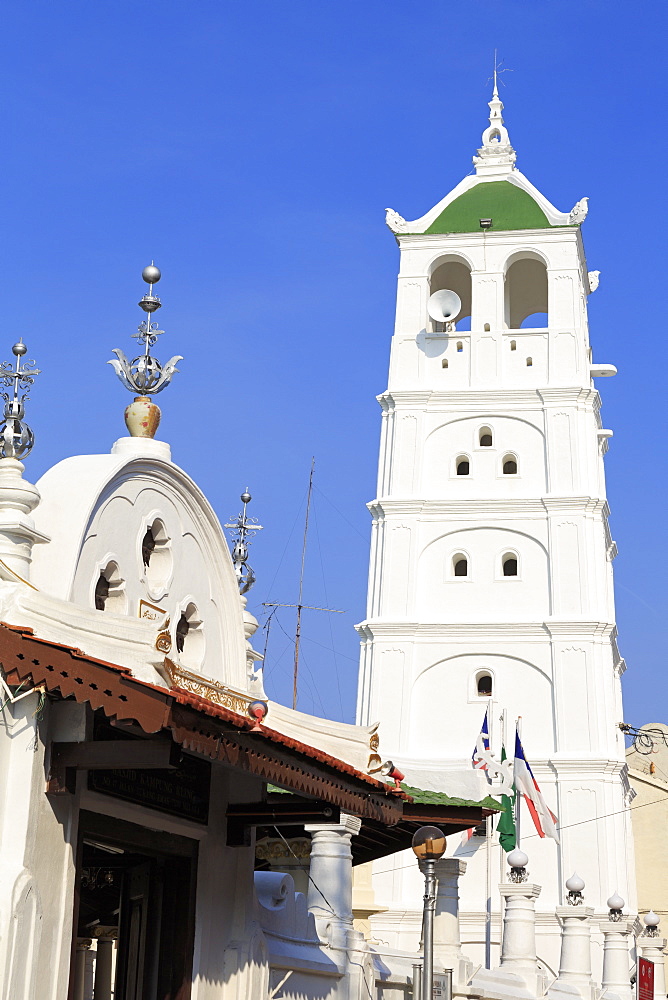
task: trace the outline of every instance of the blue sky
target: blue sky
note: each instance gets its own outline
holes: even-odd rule
[[[2,235],[0,246],[0,331],[5,353],[20,334],[43,370],[28,412],[38,440],[25,474],[34,481],[52,463],[72,453],[106,451],[121,434],[127,394],[105,363],[114,347],[129,351],[139,316],[140,270],[153,257],[163,270],[160,357],[184,354],[180,375],[159,400],[164,413],[160,436],[172,443],[174,458],[200,483],[224,521],[239,509],[238,494],[248,484],[264,529],[252,548],[258,580],[250,601],[259,616],[263,600],[294,602],[297,592],[301,529],[310,458],[316,456],[316,490],[304,593],[305,602],[346,610],[345,616],[305,612],[301,708],[339,718],[353,718],[358,640],[352,626],[364,617],[370,520],[364,504],[374,496],[379,416],[375,396],[385,388],[398,250],[383,220],[387,204],[409,219],[421,215],[467,174],[484,125],[494,48],[512,71],[504,75],[506,120],[521,170],[563,211],[587,194],[591,209],[583,231],[590,268],[603,272],[589,311],[595,360],[618,365],[619,376],[602,382],[604,426],[615,429],[606,465],[613,529],[620,553],[615,563],[621,653],[626,657],[625,716],[633,724],[666,719],[667,680],[663,628],[666,600],[665,319],[665,4],[563,2],[344,0],[138,3],[12,2],[0,11]],[[271,696],[290,699],[293,618],[283,610],[270,634],[266,678]]]

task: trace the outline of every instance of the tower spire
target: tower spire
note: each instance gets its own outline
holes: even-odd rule
[[[510,142],[508,132],[505,127],[502,113],[504,105],[499,97],[498,88],[498,79],[499,69],[495,51],[492,100],[488,104],[490,110],[489,125],[482,134],[482,146],[478,151],[478,155],[472,158],[478,175],[497,174],[501,175],[510,173],[514,168],[516,154]]]

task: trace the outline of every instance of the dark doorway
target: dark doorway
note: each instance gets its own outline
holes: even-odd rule
[[[102,815],[82,811],[80,818],[79,862],[77,866],[77,911],[75,921],[77,939],[114,939],[114,966],[111,981],[114,1000],[188,1000],[191,994],[197,842],[188,838],[162,833]],[[107,992],[101,985],[100,994]]]

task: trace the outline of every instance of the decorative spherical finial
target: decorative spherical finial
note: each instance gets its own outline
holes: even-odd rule
[[[240,500],[241,498],[242,503],[247,504],[253,499],[247,489],[241,495]]]
[[[116,358],[109,361],[118,377],[125,387],[137,395],[126,411],[126,424],[132,437],[153,437],[160,418],[159,408],[148,399],[164,389],[177,371],[176,363],[182,359],[181,355],[174,356],[164,365],[150,353],[163,331],[158,328],[158,323],[153,321],[152,316],[162,305],[159,297],[153,294],[153,284],[161,279],[161,271],[152,263],[143,269],[142,276],[151,288],[141,299],[138,304],[146,315],[133,336],[142,346],[142,353],[129,360],[120,349],[113,349]]]
[[[507,863],[512,867],[521,868],[526,867],[529,859],[525,852],[524,852],[519,849],[515,849],[507,855]]]
[[[12,348],[12,353],[17,357],[21,357],[26,355],[28,350],[26,346],[21,339],[18,343],[14,344]]]
[[[510,871],[508,877],[511,883],[525,883],[528,879],[528,874],[526,868],[529,859],[525,852],[516,847],[515,849],[508,853],[506,860],[510,867]]]
[[[624,900],[616,891],[607,901],[607,905],[610,910],[622,910],[625,904]]]
[[[584,899],[583,894],[583,890],[585,887],[585,881],[575,872],[566,882],[565,885],[568,891],[567,901],[569,905],[581,905]]]
[[[571,892],[582,892],[585,886],[584,880],[575,872],[565,883],[567,889]]]
[[[643,918],[645,924],[649,932],[656,929],[660,923],[660,919],[658,915],[651,909]]]
[[[161,272],[159,268],[152,263],[152,264],[145,267],[142,272],[142,277],[145,282],[149,284],[154,284],[160,281],[161,277]]]

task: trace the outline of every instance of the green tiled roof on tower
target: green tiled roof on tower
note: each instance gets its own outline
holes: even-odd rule
[[[497,231],[552,228],[546,215],[530,194],[508,180],[479,183],[451,202],[431,225],[426,230],[427,234],[480,232],[480,219],[492,218],[492,229]]]

